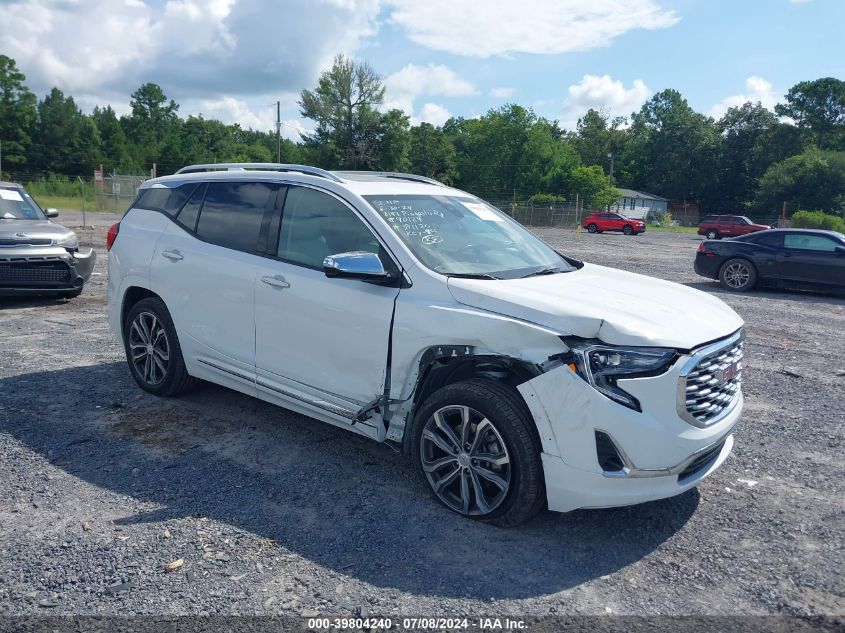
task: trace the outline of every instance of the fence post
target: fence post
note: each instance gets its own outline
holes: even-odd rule
[[[581,228],[581,223],[579,205],[579,195],[580,194],[576,193],[576,202],[575,206],[576,226],[577,236],[580,240]]]
[[[83,228],[87,227],[86,226],[86,212],[85,208],[84,187],[83,179],[79,176],[77,176],[78,181],[79,179],[82,204],[82,210]]]

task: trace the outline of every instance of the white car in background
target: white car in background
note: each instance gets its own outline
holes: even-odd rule
[[[410,456],[438,499],[452,511],[506,527],[527,520],[545,504],[554,511],[627,505],[672,496],[688,490],[720,466],[733,448],[732,431],[742,411],[742,319],[719,299],[674,283],[581,262],[559,254],[506,215],[472,195],[416,175],[368,172],[329,172],[296,164],[191,165],[174,175],[147,181],[127,214],[109,230],[109,321],[124,344],[131,374],[143,389],[163,397],[180,393],[196,378],[214,382],[383,442],[391,442]]]

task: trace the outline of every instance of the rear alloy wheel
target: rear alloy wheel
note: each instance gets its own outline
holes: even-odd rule
[[[720,282],[723,287],[729,290],[743,292],[750,290],[756,285],[756,281],[757,275],[756,270],[750,262],[744,259],[734,258],[724,263],[720,270],[719,277]]]
[[[631,235],[634,233],[633,229],[631,225],[625,225],[623,228],[623,233],[626,235]]]
[[[504,527],[524,522],[539,510],[545,499],[539,448],[531,419],[517,392],[503,384],[476,379],[445,386],[428,398],[415,416],[412,453],[416,458],[418,468],[439,501],[456,513]]]
[[[592,223],[588,225],[587,229],[589,233],[594,233],[598,232],[598,228],[596,224]]]
[[[128,313],[124,326],[124,343],[127,360],[133,377],[140,387],[149,392],[161,396],[172,396],[186,390],[193,382],[186,369],[176,333],[170,316],[163,302],[157,298],[145,298],[134,305]]]
[[[706,235],[707,239],[719,239],[719,235],[717,231],[711,229],[711,230],[708,231]]]

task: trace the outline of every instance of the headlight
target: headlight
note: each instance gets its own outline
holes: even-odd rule
[[[570,347],[570,352],[564,360],[579,376],[604,395],[621,404],[637,411],[642,411],[638,400],[617,386],[617,380],[621,378],[633,378],[659,375],[665,373],[677,358],[676,350],[661,348],[631,347],[619,347],[609,346],[597,341],[567,338],[563,337],[564,342]]]
[[[78,238],[75,233],[71,233],[71,234],[65,237],[57,239],[55,243],[57,246],[61,246],[69,250],[73,250],[78,248]]]

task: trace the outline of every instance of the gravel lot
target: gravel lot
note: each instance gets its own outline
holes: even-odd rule
[[[692,273],[692,262],[699,238],[689,234],[589,235],[554,229],[537,230],[541,237],[576,257],[683,283],[713,293],[734,307],[747,322],[746,412],[737,429],[734,455],[697,489],[676,498],[629,508],[542,515],[521,529],[503,530],[456,517],[433,501],[407,462],[387,447],[208,383],[183,398],[162,400],[143,393],[135,385],[105,321],[105,230],[116,216],[88,214],[96,228],[78,231],[83,241],[96,246],[99,257],[92,280],[78,300],[0,300],[0,614],[341,614],[402,615],[515,614],[762,614],[845,615],[843,443],[845,367],[845,300],[817,295],[767,291],[735,296]],[[79,214],[63,213],[59,220],[69,226],[81,224]],[[166,574],[165,564],[183,559],[180,569]]]

